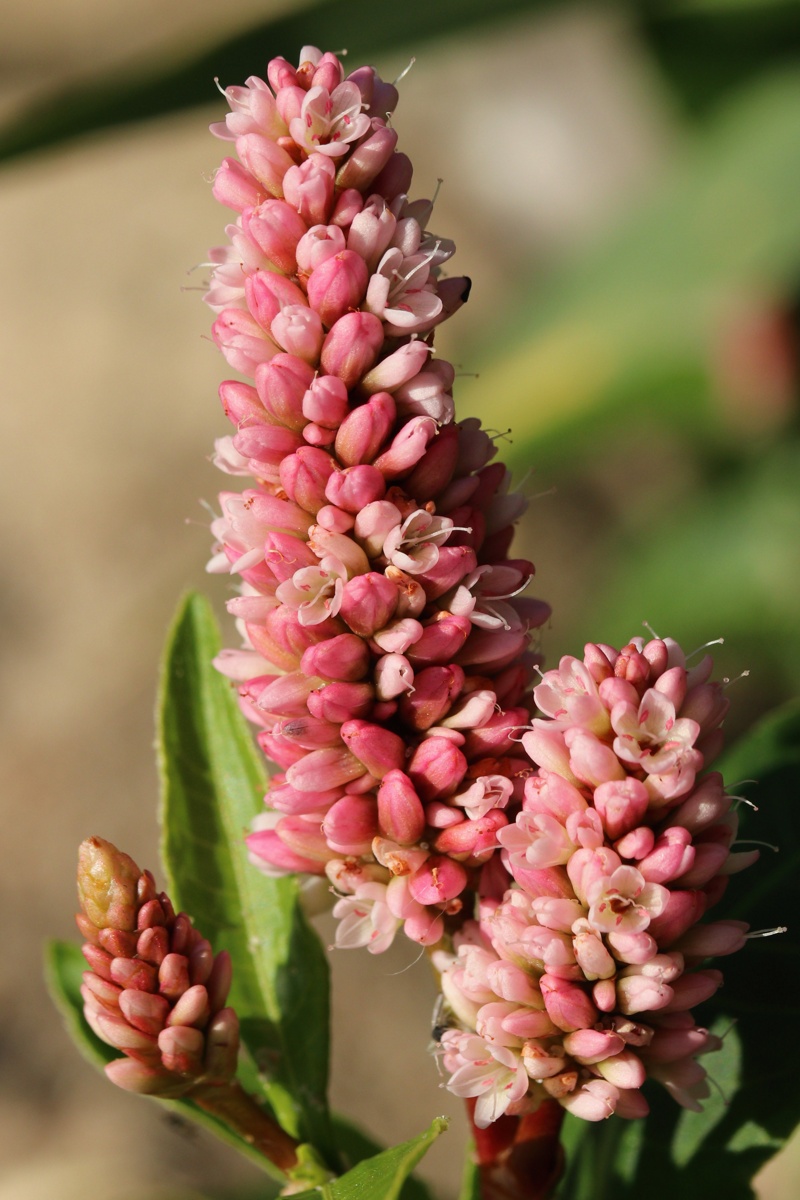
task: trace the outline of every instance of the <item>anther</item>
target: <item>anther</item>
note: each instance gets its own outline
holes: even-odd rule
[[[716,645],[724,645],[725,640],[724,637],[720,637],[709,641],[697,647],[690,653],[686,655],[687,662],[696,655],[709,648]]]
[[[395,86],[402,81],[402,80],[410,71],[416,62],[416,58],[412,57],[407,65],[393,81],[392,85]]]

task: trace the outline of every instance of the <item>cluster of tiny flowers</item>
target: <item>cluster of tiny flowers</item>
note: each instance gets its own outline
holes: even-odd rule
[[[728,874],[755,856],[730,853],[737,821],[718,774],[697,775],[718,754],[727,703],[706,659],[689,671],[675,642],[635,639],[621,651],[589,644],[583,661],[566,657],[532,692],[542,718],[531,721],[532,630],[548,619],[547,605],[521,596],[534,573],[531,562],[508,558],[514,523],[525,507],[477,420],[454,421],[452,365],[433,356],[433,330],[467,298],[468,281],[440,274],[455,247],[427,230],[433,204],[408,198],[412,169],[388,121],[398,94],[368,67],[345,76],[337,56],[305,47],[299,69],[273,59],[267,77],[225,90],[232,112],[213,132],[235,142],[238,158],[223,161],[213,193],[241,215],[228,229],[229,245],[212,253],[214,272],[207,300],[218,313],[213,337],[232,367],[254,383],[223,382],[220,399],[237,433],[218,442],[216,463],[256,485],[222,495],[211,570],[238,575],[242,593],[229,602],[245,644],[219,655],[217,667],[238,684],[240,701],[264,751],[279,767],[247,846],[261,870],[326,876],[335,891],[336,946],[384,951],[399,929],[433,951],[452,1025],[440,1039],[451,1091],[476,1101],[475,1123],[484,1128],[504,1113],[524,1114],[549,1096],[585,1120],[646,1114],[643,1079],[657,1078],[688,1108],[708,1093],[697,1055],[719,1044],[689,1011],[719,987],[721,975],[699,964],[742,945],[748,927],[739,922],[696,923],[722,894]]]
[[[214,956],[211,946],[192,925],[187,914],[176,914],[166,894],[158,893],[150,871],[141,872],[131,858],[97,836],[82,843],[79,854],[78,890],[82,911],[75,919],[86,942],[82,951],[91,969],[83,974],[82,991],[86,1021],[101,1040],[126,1055],[105,1066],[106,1074],[117,1085],[128,1090],[170,1098],[181,1097],[201,1085],[228,1084],[235,1076],[239,1041],[238,1018],[225,1004],[231,980],[231,963],[226,951]]]
[[[547,1095],[586,1120],[647,1115],[647,1103],[639,1089],[647,1076],[660,1080],[680,1104],[694,1110],[708,1093],[705,1072],[694,1056],[719,1047],[719,1040],[697,1025],[690,1008],[712,996],[723,980],[720,971],[700,966],[706,957],[729,954],[743,946],[748,925],[734,920],[696,924],[723,893],[730,874],[752,863],[758,852],[731,852],[738,821],[718,772],[696,777],[719,751],[727,702],[720,685],[708,682],[712,666],[709,656],[690,671],[674,641],[635,639],[621,651],[590,643],[582,661],[568,656],[534,688],[535,703],[546,719],[536,719],[521,740],[537,771],[526,780],[521,810],[497,835],[507,886],[478,900],[476,919],[466,921],[453,939],[453,949],[435,951],[446,1002],[458,1025],[442,1034],[441,1053],[453,1093],[477,1099],[475,1124],[483,1128],[503,1113],[527,1113]]]
[[[255,486],[222,494],[211,570],[238,575],[242,593],[228,603],[244,637],[243,649],[223,651],[216,665],[238,684],[240,700],[266,755],[279,766],[248,844],[254,862],[268,872],[302,872],[328,877],[339,896],[337,945],[385,950],[400,927],[419,944],[438,944],[497,848],[497,836],[521,803],[524,778],[532,769],[512,733],[531,719],[524,699],[531,675],[530,631],[548,619],[546,604],[520,596],[534,573],[531,562],[507,558],[514,523],[525,507],[478,420],[454,421],[452,365],[433,356],[433,330],[466,300],[469,280],[440,274],[455,246],[427,231],[433,203],[408,198],[412,169],[388,121],[398,93],[366,66],[345,77],[337,56],[306,47],[298,69],[282,59],[270,61],[267,76],[224,91],[232,111],[212,132],[235,143],[238,159],[226,158],[215,176],[214,195],[241,215],[227,230],[230,244],[211,253],[214,269],[207,300],[218,313],[213,338],[232,367],[253,382],[223,382],[220,399],[237,432],[217,444],[216,463],[229,474],[254,478]]]

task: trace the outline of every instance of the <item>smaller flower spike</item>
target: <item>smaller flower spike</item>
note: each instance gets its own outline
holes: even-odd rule
[[[82,911],[75,918],[86,941],[82,951],[91,969],[83,974],[84,1017],[98,1038],[126,1055],[106,1065],[106,1075],[120,1088],[165,1099],[187,1097],[228,1124],[281,1169],[288,1172],[297,1164],[296,1143],[267,1116],[235,1080],[239,1042],[239,1023],[234,1009],[224,1006],[232,979],[231,960],[226,950],[216,955],[185,913],[176,914],[166,893],[158,892],[151,872],[141,872],[132,859],[104,839],[92,836],[79,849],[78,896]]]

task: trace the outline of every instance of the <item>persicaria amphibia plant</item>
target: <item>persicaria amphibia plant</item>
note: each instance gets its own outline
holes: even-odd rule
[[[506,1166],[519,1141],[556,1137],[563,1110],[588,1121],[646,1116],[645,1080],[658,1080],[685,1108],[696,1109],[709,1090],[698,1056],[721,1045],[692,1012],[721,986],[722,973],[705,962],[741,948],[749,927],[742,921],[708,919],[731,874],[752,863],[758,851],[736,852],[736,810],[719,773],[704,773],[721,749],[727,700],[708,655],[692,662],[672,639],[636,637],[619,650],[598,642],[541,674],[537,632],[550,615],[547,603],[527,596],[534,564],[510,556],[513,528],[526,506],[478,420],[457,421],[452,394],[454,367],[434,354],[434,330],[468,299],[469,280],[445,273],[455,245],[433,232],[434,203],[412,195],[412,169],[391,123],[398,91],[366,66],[346,75],[338,56],[306,46],[297,69],[280,57],[260,77],[224,91],[232,112],[211,130],[235,146],[214,177],[214,196],[236,213],[225,245],[212,251],[213,274],[206,299],[216,313],[213,338],[239,378],[223,382],[219,397],[236,432],[216,443],[216,465],[246,486],[221,493],[210,571],[234,576],[240,588],[229,604],[244,644],[217,657],[275,772],[247,842],[250,859],[267,875],[321,876],[332,892],[337,947],[385,951],[399,932],[428,949],[441,980],[443,1017],[437,1051],[449,1090],[467,1100],[484,1167]],[[230,967],[136,868],[117,856],[114,901],[99,914],[84,902],[86,1017],[99,1036],[128,1056],[107,1069],[115,1083],[168,1098],[232,1084],[238,1022],[223,1001]],[[552,1148],[539,1162],[538,1196],[551,1184],[559,1165]],[[509,1196],[535,1193],[515,1167]],[[97,839],[83,853],[105,864]],[[95,869],[81,866],[82,893]],[[499,1180],[483,1176],[487,1200]]]

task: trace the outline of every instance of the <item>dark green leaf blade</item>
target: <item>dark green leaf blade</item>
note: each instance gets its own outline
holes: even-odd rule
[[[297,904],[297,884],[294,878],[267,879],[249,864],[243,838],[254,815],[261,810],[265,778],[249,733],[226,682],[210,664],[219,649],[219,636],[208,602],[191,594],[179,610],[167,647],[160,697],[159,743],[162,784],[163,853],[174,903],[189,913],[216,950],[228,949],[235,966],[231,1002],[240,1016],[243,1041],[265,1079],[265,1091],[277,1117],[287,1130],[334,1160],[326,1101],[329,1009],[328,964],[318,939],[307,925]]]
[[[78,946],[72,943],[53,940],[45,945],[45,976],[49,992],[64,1021],[70,1035],[83,1056],[94,1066],[101,1070],[108,1063],[120,1057],[120,1052],[98,1039],[85,1020],[80,990],[82,977],[87,965]],[[226,1125],[187,1099],[165,1100],[151,1098],[168,1110],[177,1113],[183,1118],[195,1122],[247,1157],[253,1163],[276,1179],[283,1180],[283,1175],[245,1140],[239,1137]]]
[[[400,1200],[401,1196],[412,1200],[414,1193],[405,1193],[403,1188],[412,1171],[439,1135],[447,1129],[447,1118],[435,1118],[428,1129],[417,1137],[381,1152],[360,1162],[342,1176],[319,1188],[309,1190],[297,1195],[296,1200]],[[424,1196],[426,1192],[417,1190],[416,1196]]]

